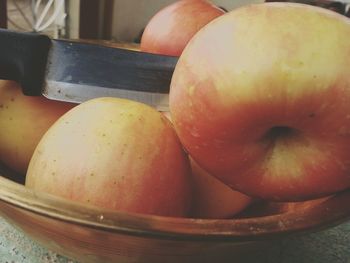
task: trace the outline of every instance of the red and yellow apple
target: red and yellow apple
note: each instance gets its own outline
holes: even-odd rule
[[[53,123],[62,115],[70,109],[75,106],[75,104],[53,101],[47,99],[43,97],[34,97],[24,96],[20,87],[16,82],[10,81],[0,80],[0,160],[10,168],[24,175],[25,175],[31,157],[35,148],[42,136]]]
[[[188,42],[198,30],[215,18],[225,13],[222,9],[220,9],[208,1],[204,0],[181,0],[173,3],[160,10],[160,11],[153,16],[146,26],[141,39],[140,47],[141,51],[158,54],[177,56],[179,56]]]
[[[189,211],[192,200],[192,185],[190,165],[188,158],[169,120],[159,112],[147,105],[129,100],[114,98],[97,98],[80,104],[60,118],[45,134],[39,143],[30,162],[25,183],[28,188],[58,196],[79,202],[116,210],[168,216],[186,216]]]
[[[349,19],[334,12],[314,6],[292,3],[264,3],[244,6],[216,19],[197,33],[186,47],[179,60],[172,79],[170,91],[170,109],[173,122],[178,135],[185,148],[200,166],[232,188],[249,195],[271,200],[294,201],[321,197],[350,187],[350,43],[350,23]]]

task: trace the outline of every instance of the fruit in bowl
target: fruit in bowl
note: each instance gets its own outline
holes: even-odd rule
[[[97,98],[80,104],[65,114],[48,130],[40,141],[31,159],[26,177],[26,187],[39,192],[44,192],[71,200],[110,209],[129,212],[169,216],[187,216],[192,202],[192,189],[190,165],[187,157],[169,120],[159,112],[147,105],[129,100],[114,98]]]
[[[350,217],[350,208],[349,204],[350,194],[349,190],[325,198],[303,203],[279,203],[282,207],[274,214],[266,214],[269,216],[258,216],[252,213],[249,217],[230,219],[213,219],[215,220],[156,216],[145,214],[136,214],[118,210],[110,210],[98,205],[93,207],[80,203],[41,193],[39,189],[22,186],[0,177],[0,214],[11,221],[40,243],[61,254],[69,256],[82,262],[154,262],[225,262],[234,260],[238,258],[247,261],[245,256],[251,255],[254,247],[262,248],[264,243],[292,234],[313,231],[343,222]],[[219,140],[205,142],[201,141],[205,135],[215,135],[214,131],[223,136],[231,127],[228,117],[236,115],[225,110],[235,109],[234,105],[229,104],[233,97],[241,98],[247,96],[257,100],[264,98],[264,94],[257,92],[250,94],[249,90],[231,91],[233,93],[218,95],[221,89],[226,90],[225,86],[218,86],[215,90],[203,88],[199,94],[197,85],[207,82],[208,88],[214,81],[207,80],[203,74],[200,79],[187,89],[188,95],[195,94],[200,95],[198,99],[202,99],[201,109],[205,116],[195,115],[196,111],[183,112],[179,111],[187,103],[198,111],[198,101],[187,100],[179,102],[178,108],[174,107],[174,101],[172,101],[173,116],[177,118],[175,127],[180,131],[181,125],[181,114],[184,121],[192,120],[193,129],[191,131],[197,142],[202,142],[191,146],[203,149],[211,144],[221,146],[226,143],[227,147],[221,156],[226,157],[230,153],[238,157],[246,152],[232,150],[228,152],[229,146],[236,145],[232,142],[224,142]],[[89,144],[93,150],[94,154],[103,154],[101,161],[108,155],[107,150],[110,145],[104,144],[103,148],[98,147],[99,142],[103,142],[103,138],[109,137],[109,129],[105,129],[109,124],[100,129],[96,126],[106,122],[106,116],[117,116],[108,110],[104,111],[100,116],[96,109],[81,114],[75,121],[81,121],[80,125],[75,125],[74,131],[84,130],[85,137],[89,134],[91,140],[87,139],[81,148],[75,147],[77,140],[68,141],[67,146],[61,146],[63,150],[57,151],[61,165],[56,167],[48,162],[46,173],[52,180],[58,171],[50,168],[60,168],[63,174],[73,171],[80,172],[93,178],[98,175],[106,176],[105,172],[90,174],[87,169],[90,162],[83,162],[81,157],[86,156],[88,151],[83,150]],[[274,129],[261,143],[257,142],[256,149],[260,144],[264,145],[264,140],[272,140],[271,146],[280,146],[276,149],[281,156],[279,160],[273,159],[277,157],[270,151],[272,158],[265,160],[280,161],[275,164],[282,163],[283,169],[288,169],[291,162],[298,161],[293,159],[287,163],[287,157],[293,156],[298,157],[293,153],[299,149],[303,149],[308,154],[308,144],[302,145],[303,140],[298,141],[297,147],[291,152],[281,151],[280,147],[285,145],[285,150],[292,145],[292,139],[295,135],[285,138],[272,139],[283,131],[288,135],[289,131],[284,128]],[[252,104],[247,101],[243,100],[248,106],[242,108],[242,115],[241,122],[244,123],[248,120],[242,117],[248,116],[251,112],[261,117],[268,112],[262,105],[249,108]],[[72,196],[81,193],[86,185],[79,180],[79,183],[72,183],[60,188],[62,192],[67,192],[66,187],[73,187],[77,192],[71,192]],[[259,18],[259,12],[264,12],[267,17],[275,19],[273,10],[257,7],[246,7]],[[164,125],[156,125],[151,136],[138,137],[137,146],[145,144],[144,140],[160,133],[159,127],[168,127],[169,123],[165,122]],[[109,190],[110,182],[104,187],[100,187],[97,180],[88,183],[93,192],[98,189],[100,194],[105,194]],[[310,90],[305,87],[306,97],[309,100],[300,106],[306,105],[304,109],[308,112],[308,104],[317,106],[317,100],[310,100],[312,93],[320,87]],[[326,127],[319,124],[315,126],[315,133],[327,143],[328,128],[324,135],[322,129],[317,130],[316,128]],[[270,70],[267,64],[262,70],[258,63],[262,63],[258,58],[257,65],[248,63],[261,74],[265,74]],[[61,118],[56,124],[60,126],[59,133],[63,132],[71,123],[65,123],[66,119]],[[282,182],[289,182],[289,180],[283,180],[277,175],[276,181],[282,187],[287,187],[286,192],[291,195],[290,184],[283,185]],[[148,131],[148,125],[135,129],[127,129],[136,139],[135,130],[139,130],[141,134]],[[78,140],[84,140],[74,133],[67,130],[69,136],[58,135],[63,141],[73,135]],[[216,118],[218,122],[226,119],[227,127],[222,125],[210,127]],[[203,156],[209,155],[207,151],[201,155],[192,150],[197,161],[203,161]],[[158,168],[163,169],[168,160],[164,156],[160,156],[161,163]],[[302,84],[301,79],[296,78],[296,82],[288,83],[289,88]],[[184,73],[182,81],[178,74],[176,82],[185,84],[188,76]],[[287,74],[279,77],[288,79],[296,76],[287,70]],[[197,127],[210,129],[213,133],[202,134],[203,130],[196,130]],[[320,111],[316,111],[314,115],[310,115],[310,119],[325,115]],[[239,138],[244,145],[249,138],[249,133],[241,132],[248,137]],[[337,62],[335,65],[331,64],[331,74],[327,71],[325,75],[330,74],[334,76],[334,69],[337,69]],[[295,99],[300,98],[299,94],[305,91],[297,89],[293,94]],[[262,54],[258,50],[250,55],[261,59]],[[183,133],[178,132],[187,149],[189,149]],[[228,102],[223,105],[210,101],[210,96],[214,96],[217,102]],[[146,195],[138,200],[145,206],[144,200],[153,196]],[[285,8],[293,13],[295,6],[290,6],[286,3]],[[344,106],[345,102],[336,100],[333,105]],[[328,119],[330,128],[334,127],[336,120]],[[56,147],[61,147],[58,142],[56,146],[54,140],[45,140]],[[294,189],[295,198],[301,198],[300,192]],[[90,119],[93,123],[85,129],[83,123],[88,123]],[[264,82],[254,84],[263,90]],[[185,70],[182,64],[178,67],[188,73],[192,73],[189,69]],[[285,107],[293,105],[293,100],[288,100]],[[259,132],[259,126],[254,126],[251,131]],[[205,126],[201,121],[206,118],[210,121]],[[246,174],[236,173],[244,181]],[[270,83],[280,83],[271,76]],[[343,137],[337,139],[341,142],[346,139],[346,132]],[[290,45],[288,50],[293,53],[294,45]],[[266,189],[263,188],[259,191],[276,189],[271,186]],[[243,131],[238,125],[233,131]],[[282,66],[285,68],[292,67],[294,63]],[[242,158],[242,166],[247,165],[246,160]],[[328,162],[318,164],[327,168]],[[71,177],[77,179],[76,173],[70,173]],[[274,56],[278,53],[270,51],[269,56]],[[124,141],[130,142],[128,137],[125,133]],[[215,111],[217,106],[226,111]],[[334,149],[325,148],[325,152],[330,151],[334,152]],[[257,185],[253,179],[249,182],[254,186]],[[97,158],[90,158],[91,162],[97,162]],[[224,72],[222,81],[230,70]],[[143,158],[149,158],[148,154],[144,152]],[[273,105],[278,102],[271,100],[269,104]],[[38,173],[44,172],[44,168],[39,168]],[[328,109],[336,109],[331,107],[324,101]],[[160,120],[164,121],[159,115],[154,113],[153,117],[159,116]],[[75,160],[74,165],[69,163],[70,159]],[[197,69],[198,64],[193,64],[193,69]],[[51,128],[47,133],[52,138]],[[254,79],[244,79],[242,81],[254,81]],[[278,96],[272,90],[270,95]],[[275,120],[276,116],[272,115],[271,121]],[[37,154],[47,154],[38,150]],[[334,181],[338,180],[340,176],[335,176]],[[249,31],[242,33],[243,38]],[[346,87],[342,90],[346,96]],[[330,98],[339,98],[339,94]],[[215,56],[210,59],[215,63]],[[316,187],[320,182],[315,180]],[[170,185],[167,190],[173,191]],[[112,125],[113,131],[118,129]],[[57,162],[57,159],[52,159],[53,163]],[[316,8],[315,13],[321,12]],[[167,172],[174,172],[169,168]],[[66,176],[64,180],[71,180]],[[317,61],[322,59],[316,56]],[[332,112],[341,115],[338,111]],[[148,180],[141,181],[147,184]],[[56,131],[55,125],[51,127]],[[344,38],[339,38],[340,43]],[[321,54],[325,51],[318,50]],[[344,60],[349,57],[344,55]],[[212,77],[208,72],[207,77]],[[243,20],[247,19],[243,14]],[[337,85],[333,91],[337,91]],[[42,157],[36,156],[37,160]],[[331,15],[325,14],[333,19]],[[226,66],[234,69],[234,63],[232,67]],[[205,96],[206,91],[210,93]],[[251,150],[255,149],[253,144]],[[266,147],[267,151],[272,149]],[[64,157],[68,159],[63,162]],[[310,180],[304,182],[309,184]],[[250,18],[254,21],[254,16]],[[257,42],[255,46],[260,46]],[[242,52],[242,56],[247,55]],[[304,111],[300,107],[300,112]],[[96,139],[96,144],[92,143]],[[265,186],[260,183],[260,187]],[[125,124],[124,119],[121,123]],[[57,190],[56,195],[60,194]],[[220,52],[226,52],[219,49]],[[255,169],[256,165],[251,167]],[[327,90],[327,86],[323,87]],[[281,103],[277,105],[285,105]],[[313,194],[317,193],[313,190]]]
[[[321,197],[346,189],[350,187],[350,88],[350,38],[344,37],[350,35],[350,23],[348,18],[326,9],[302,4],[288,3],[266,3],[244,6],[217,18],[203,28],[190,40],[179,59],[171,82],[170,95],[170,108],[172,120],[177,133],[186,150],[201,167],[233,189],[252,196],[275,201],[297,201]]]
[[[198,30],[217,17],[223,15],[225,12],[208,1],[204,0],[181,0],[173,3],[160,10],[159,12],[155,14],[147,24],[142,35],[140,46],[141,51],[158,54],[177,56],[179,56],[188,42]]]

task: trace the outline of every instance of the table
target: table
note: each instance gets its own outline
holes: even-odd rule
[[[243,263],[323,263],[350,263],[350,222],[347,222],[332,228],[315,233],[299,236],[286,238],[273,243],[271,249],[252,256],[252,259]],[[77,263],[77,262],[66,258],[44,248],[33,242],[20,231],[16,229],[0,217],[0,263]]]

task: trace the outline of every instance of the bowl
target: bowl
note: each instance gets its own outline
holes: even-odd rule
[[[201,219],[165,217],[113,211],[71,202],[64,199],[27,189],[23,184],[23,177],[19,177],[0,165],[0,215],[13,225],[21,230],[32,239],[43,246],[57,253],[85,263],[94,262],[149,262],[153,263],[178,262],[221,262],[246,261],[253,255],[252,251],[264,251],[272,242],[289,235],[299,234],[316,231],[342,223],[350,218],[350,190],[345,191],[326,198],[289,205],[284,205],[277,203],[257,204],[235,219]]]

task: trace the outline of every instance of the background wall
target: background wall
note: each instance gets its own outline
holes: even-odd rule
[[[157,11],[171,3],[175,2],[175,0],[114,0],[111,34],[114,40],[129,42],[134,40],[145,26],[150,19]],[[227,10],[231,10],[235,8],[246,4],[251,3],[264,2],[261,0],[212,0],[213,3],[219,6],[226,8]]]

